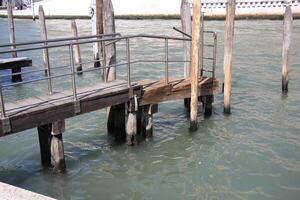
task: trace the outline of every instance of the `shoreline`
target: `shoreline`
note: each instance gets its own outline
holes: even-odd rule
[[[169,20],[180,19],[180,15],[176,14],[171,14],[167,15],[161,14],[163,15],[115,15],[115,19],[134,20],[152,20],[156,19],[165,20]],[[237,15],[235,19],[238,20],[282,20],[284,15],[280,14],[254,14],[252,15]],[[84,15],[79,16],[71,15],[53,15],[51,16],[45,16],[46,19],[62,19],[66,20],[77,19],[91,19],[90,16]],[[225,20],[226,16],[224,15],[208,15],[203,17],[206,20]],[[28,15],[28,14],[21,15],[15,14],[14,17],[16,19],[32,19],[32,15]],[[300,19],[300,13],[294,13],[293,16],[294,19]],[[0,14],[0,18],[7,18],[7,14]],[[35,19],[38,19],[38,16],[35,16]]]

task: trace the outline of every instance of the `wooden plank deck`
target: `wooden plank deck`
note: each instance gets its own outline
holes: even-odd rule
[[[28,67],[32,66],[32,60],[26,57],[18,57],[16,58],[4,58],[6,59],[1,58],[0,61],[0,70],[12,69],[16,69],[24,67]]]
[[[125,81],[116,80],[108,83],[98,83],[93,86],[77,89],[78,102],[74,102],[72,90],[57,92],[52,95],[33,97],[18,101],[5,104],[6,114],[10,124],[10,131],[7,131],[7,120],[0,120],[0,137],[3,136],[50,123],[72,117],[77,115],[86,113],[101,109],[106,107],[128,102],[132,97]],[[137,83],[133,86],[133,94],[137,95],[140,105],[155,104],[165,101],[188,98],[190,97],[190,80],[180,79],[170,79],[168,86],[162,79],[157,81],[151,80],[144,80]],[[199,96],[211,95],[218,89],[219,81],[204,77],[199,79]]]

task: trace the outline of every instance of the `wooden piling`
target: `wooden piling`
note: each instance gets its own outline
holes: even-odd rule
[[[156,104],[149,104],[151,105],[146,105],[142,107],[143,110],[142,115],[142,134],[145,139],[148,139],[153,137],[153,114],[156,113],[157,113],[158,107],[158,105]]]
[[[288,4],[285,9],[284,18],[284,24],[283,39],[282,58],[282,90],[284,93],[288,92],[288,85],[289,81],[288,70],[290,53],[291,43],[292,34],[293,24],[293,17],[290,4],[289,6]]]
[[[7,3],[7,7],[8,25],[9,39],[11,44],[14,44],[16,42],[15,37],[14,21],[13,16],[13,12],[11,2],[9,2]],[[11,70],[13,75],[12,76],[12,82],[16,83],[17,82],[21,82],[22,80],[22,76],[21,74],[17,74],[16,73],[21,73],[21,67],[19,68],[14,68]],[[12,57],[15,58],[17,57],[17,52],[12,52]],[[13,45],[11,47],[12,51],[14,49],[16,49],[16,47],[17,46]]]
[[[47,125],[40,126],[37,128],[38,130],[39,141],[41,157],[41,162],[44,167],[51,167],[51,150],[50,152],[51,141],[52,135],[51,137],[52,124],[45,124]]]
[[[81,72],[82,70],[82,61],[81,57],[80,46],[78,44],[73,46],[74,57],[76,69],[77,72]],[[77,26],[75,20],[72,20],[71,23],[71,29],[73,37],[78,37],[78,31]]]
[[[193,10],[192,31],[192,37],[191,66],[191,72],[190,76],[191,84],[191,102],[190,123],[190,128],[192,131],[197,130],[197,123],[198,103],[198,77],[199,71],[198,67],[199,61],[199,54],[200,34],[200,29],[201,31],[200,22],[201,1],[197,0],[193,0]]]
[[[214,96],[212,95],[208,95],[206,96],[205,96],[201,99],[203,99],[203,103],[204,115],[206,117],[208,117],[212,115],[212,104],[214,100]]]
[[[62,135],[64,131],[65,133],[65,121],[63,120],[55,122],[52,125],[52,130],[51,135],[52,133],[51,146],[51,163],[53,167],[53,172],[56,173],[61,173],[65,171],[66,169],[64,151],[63,141],[63,137]]]
[[[187,34],[192,35],[192,30],[191,11],[190,4],[188,0],[182,0],[181,3],[181,19],[182,31]],[[191,42],[189,41],[183,41],[183,48],[184,54],[183,56],[185,61],[186,61],[184,64],[184,77],[187,78],[190,76],[190,64],[192,63],[188,62],[191,60]],[[190,113],[190,98],[186,98],[185,100],[184,98],[184,105],[188,113]],[[188,37],[184,35],[183,37]]]
[[[94,35],[104,34],[103,33],[103,0],[93,0],[93,4],[94,4],[93,8],[94,12],[92,18],[92,31]],[[98,67],[103,66],[103,61],[100,61],[103,56],[102,47],[102,46],[101,42],[98,42],[94,44],[94,58],[95,62],[94,63],[94,67]]]
[[[40,29],[41,39],[46,41],[47,40],[48,40],[46,24],[45,20],[45,16],[44,11],[42,6],[40,4],[39,9],[39,15]],[[45,71],[45,75],[48,76],[48,70],[50,67],[49,56],[48,49],[44,48],[46,49],[43,49],[43,63]],[[47,42],[45,42],[45,45],[47,45]]]
[[[137,119],[137,112],[138,108],[135,101],[134,100],[130,100],[132,101],[128,102],[128,112],[126,126],[126,132],[127,144],[130,146],[134,146],[138,144],[137,133],[137,124],[138,126]]]
[[[226,14],[226,27],[224,45],[224,64],[223,68],[224,72],[224,113],[229,114],[231,113],[231,83],[232,63],[232,51],[233,45],[234,29],[235,9],[235,0],[229,0],[227,1]]]
[[[111,107],[109,112],[108,113],[108,119],[107,125],[108,133],[114,136],[116,142],[125,142],[126,140],[126,133],[125,126],[126,128],[125,109],[125,104],[118,104],[120,105],[113,106]]]

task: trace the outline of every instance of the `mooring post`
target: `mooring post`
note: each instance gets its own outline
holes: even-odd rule
[[[203,100],[204,116],[207,117],[211,116],[212,114],[212,104],[214,100],[214,96],[212,95],[209,95],[205,96],[202,98]]]
[[[290,4],[289,6],[288,4],[285,9],[284,20],[283,42],[282,55],[282,90],[285,94],[288,90],[288,85],[289,81],[288,70],[290,53],[291,43],[292,34],[293,24],[293,17]]]
[[[144,138],[148,139],[153,137],[153,114],[157,113],[158,109],[158,105],[156,104],[149,104],[151,105],[146,105],[142,106],[143,111],[142,114],[142,133]]]
[[[74,57],[76,69],[77,72],[82,72],[82,64],[81,64],[82,62],[80,48],[79,44],[77,44],[73,46]],[[73,37],[78,37],[78,31],[77,26],[75,20],[72,20],[71,23],[71,29]],[[78,41],[77,39],[76,41]]]
[[[33,21],[35,21],[35,17],[34,4],[34,0],[31,0],[30,3],[31,3],[32,17]]]
[[[64,151],[63,141],[63,137],[62,135],[64,131],[65,133],[65,121],[63,120],[55,122],[52,124],[52,128],[51,135],[52,133],[51,146],[51,163],[53,167],[53,172],[56,173],[60,173],[65,171],[66,169]]]
[[[49,94],[52,94],[52,82],[51,78],[50,65],[48,49],[46,48],[44,49],[43,50],[43,62],[45,70],[45,75],[49,78],[48,81],[48,90]],[[44,11],[42,6],[40,4],[39,9],[39,16],[40,26],[41,37],[45,42],[44,44],[46,47],[47,43],[47,38],[48,40],[47,34],[47,30],[46,26],[45,17]]]
[[[52,128],[52,124],[45,124],[47,125],[38,126],[38,132],[40,149],[41,157],[41,162],[44,167],[51,167],[51,150],[50,152],[51,140],[52,137],[51,132]]]
[[[227,1],[226,12],[226,27],[224,45],[224,64],[223,68],[224,72],[224,113],[226,114],[230,114],[231,112],[231,83],[232,63],[232,51],[233,45],[234,29],[235,9],[235,0],[229,0]]]
[[[7,7],[8,23],[9,39],[11,44],[14,44],[15,42],[15,34],[14,23],[12,7],[10,0],[8,3],[7,1]],[[17,83],[15,82],[20,82],[22,81],[21,68],[21,67],[17,68],[12,68],[12,82]],[[12,52],[12,57],[15,58],[17,57],[17,52]],[[17,48],[15,47],[17,46],[12,45],[11,48],[12,50]]]
[[[137,133],[137,128],[138,124],[137,119],[137,115],[138,107],[136,97],[129,102],[128,103],[128,112],[126,126],[126,132],[127,144],[130,146],[134,146],[138,144]]]
[[[181,3],[181,17],[182,31],[187,34],[192,35],[192,30],[191,11],[190,4],[188,0],[182,0]],[[190,75],[190,68],[191,62],[190,64],[191,56],[191,42],[189,41],[183,41],[184,61],[185,61],[184,66],[184,78],[188,78]],[[184,98],[184,105],[187,111],[190,112],[190,98],[186,98],[185,100]],[[188,37],[184,35],[183,37],[188,38]]]
[[[93,8],[92,17],[92,29],[93,35],[98,35],[103,34],[103,0],[93,0],[92,3],[92,10]],[[98,67],[102,66],[103,67],[102,62],[100,61],[103,56],[102,53],[102,43],[100,42],[96,42],[94,45],[93,49],[94,51],[94,67]],[[101,70],[103,71],[105,69]]]
[[[107,108],[107,124],[108,132],[115,135],[116,140],[120,140],[124,139],[125,127],[125,104],[122,105],[118,105]],[[104,77],[104,80],[108,82],[116,80],[116,43],[111,43],[113,44],[106,45],[103,52],[103,56],[105,61]],[[111,34],[115,33],[115,24],[114,11],[113,6],[111,0],[103,0],[103,34]]]
[[[192,31],[192,46],[191,57],[192,55],[191,62],[191,72],[190,76],[191,82],[191,102],[190,123],[190,130],[195,131],[193,130],[197,130],[197,124],[198,102],[198,89],[199,61],[199,47],[201,35],[200,37],[201,24],[200,21],[201,1],[197,0],[193,0],[193,10]]]

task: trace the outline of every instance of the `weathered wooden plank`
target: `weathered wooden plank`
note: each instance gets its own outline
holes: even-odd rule
[[[32,60],[28,58],[24,57],[21,57],[17,58],[10,58],[0,59],[0,70],[13,69],[17,69],[21,67],[28,67],[32,66]]]

